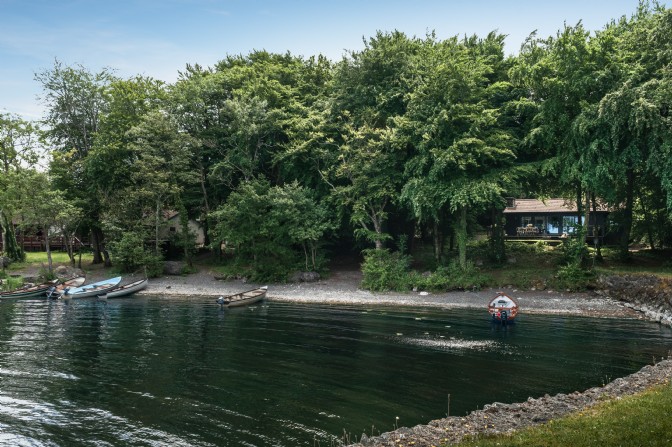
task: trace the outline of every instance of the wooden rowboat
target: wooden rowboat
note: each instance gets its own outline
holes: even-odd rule
[[[491,300],[488,306],[488,310],[491,315],[493,321],[505,324],[512,321],[516,318],[518,311],[518,303],[512,298],[502,292],[498,292],[497,296]]]
[[[77,287],[71,288],[66,288],[60,296],[61,299],[80,298],[94,297],[96,296],[103,295],[117,287],[121,281],[122,277],[116,277]]]
[[[54,287],[58,283],[57,279],[53,281],[47,282],[42,284],[25,286],[11,291],[4,292],[0,292],[0,299],[7,299],[28,298],[43,297],[48,292],[50,288]]]
[[[65,281],[52,287],[46,291],[46,298],[57,298],[63,293],[65,289],[70,288],[82,286],[85,282],[85,276],[78,276]]]
[[[267,285],[262,287],[231,295],[225,296],[221,296],[217,299],[217,303],[224,307],[237,307],[252,304],[262,300],[266,297],[267,289]]]
[[[117,298],[127,296],[142,290],[147,287],[148,283],[148,279],[144,278],[115,288],[105,294],[99,296],[100,299]]]

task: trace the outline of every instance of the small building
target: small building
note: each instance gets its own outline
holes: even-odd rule
[[[175,234],[179,234],[182,230],[179,212],[170,210],[164,212],[164,217],[166,220],[166,226],[161,232],[160,237],[165,240],[168,239],[172,239]],[[192,219],[188,219],[188,230],[195,238],[194,242],[196,247],[200,248],[204,246],[205,238],[204,230],[200,222]]]
[[[511,239],[524,238],[542,239],[547,238],[559,238],[566,237],[575,232],[577,227],[583,224],[584,216],[579,216],[576,204],[563,199],[555,198],[543,200],[531,199],[517,199],[509,198],[504,212],[506,237]],[[607,220],[609,212],[603,207],[599,207],[596,211],[590,210],[587,237],[592,238],[596,237],[603,238],[608,224]]]

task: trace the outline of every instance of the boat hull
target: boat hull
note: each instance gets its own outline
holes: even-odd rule
[[[504,323],[513,322],[518,314],[518,304],[514,299],[501,292],[491,300],[488,306],[488,312],[490,313],[491,317],[494,322]]]
[[[5,292],[0,292],[0,299],[16,299],[31,298],[44,297],[51,288],[55,286],[56,281],[46,283],[26,288]]]
[[[244,306],[256,303],[262,301],[266,297],[267,287],[262,287],[260,288],[251,290],[232,295],[219,297],[217,303],[224,307],[230,308]]]
[[[105,294],[104,298],[118,298],[127,296],[133,294],[146,288],[148,284],[148,279],[142,279],[113,289]]]
[[[66,289],[60,297],[62,299],[76,299],[92,297],[103,295],[117,287],[121,281],[122,277],[116,277],[110,279],[101,281],[87,285],[70,289]]]

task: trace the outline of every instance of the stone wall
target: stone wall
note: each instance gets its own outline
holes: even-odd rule
[[[646,318],[664,325],[672,327],[672,279],[663,278],[653,275],[613,275],[599,277],[597,294],[623,302],[626,306],[643,313]]]

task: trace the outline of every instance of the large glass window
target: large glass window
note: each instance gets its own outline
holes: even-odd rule
[[[577,226],[582,224],[583,219],[578,219],[578,217],[574,215],[575,216],[563,216],[563,232],[570,234],[575,232]]]
[[[552,216],[548,218],[547,232],[550,234],[558,234],[560,233],[560,229],[562,222],[561,218],[557,216]]]

